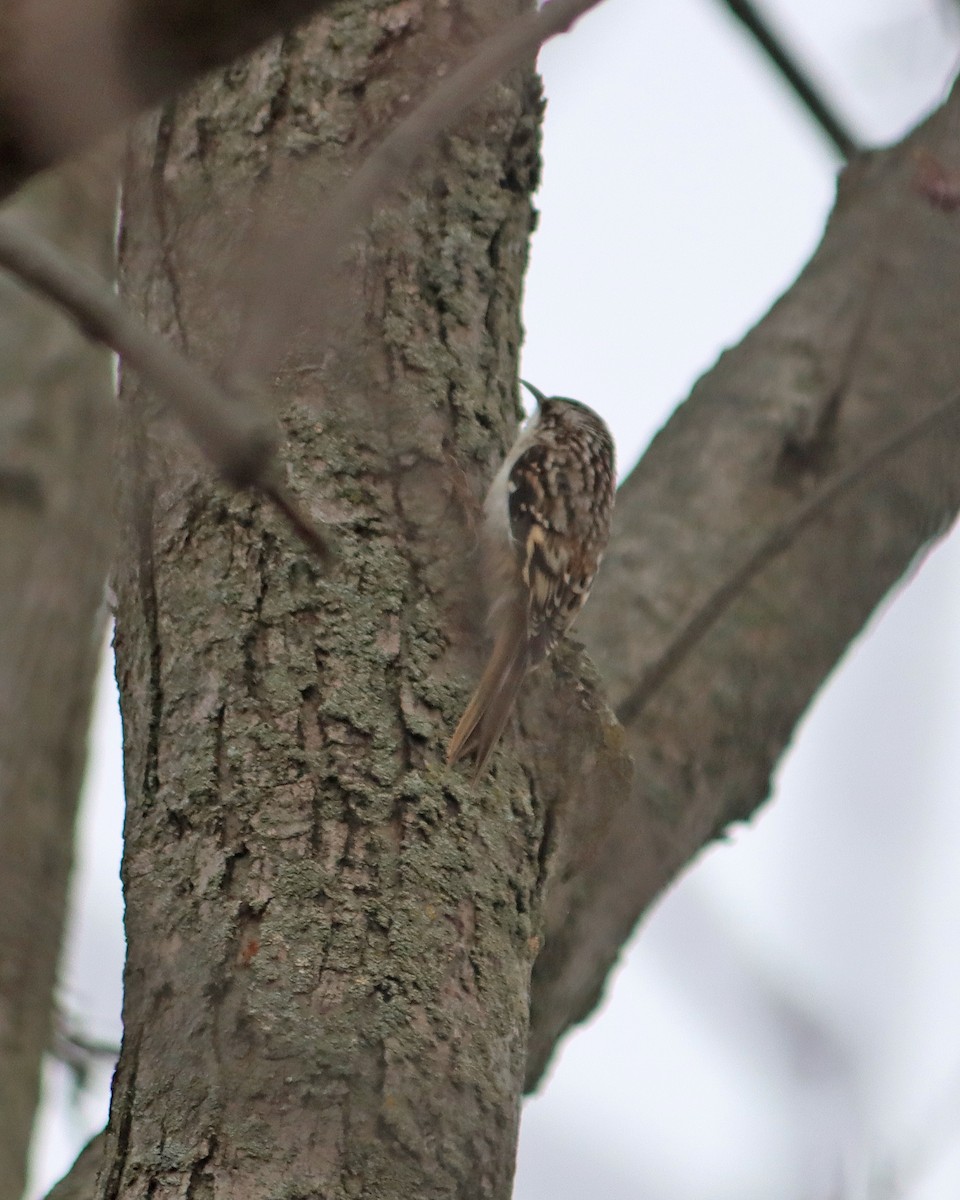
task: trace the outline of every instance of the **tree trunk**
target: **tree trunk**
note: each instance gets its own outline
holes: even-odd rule
[[[18,1200],[23,1188],[43,1056],[50,1043],[54,991],[72,854],[74,821],[85,759],[88,718],[105,626],[104,588],[111,543],[111,459],[114,404],[110,355],[90,345],[63,316],[4,277],[0,285],[0,703],[0,1003],[0,1199]],[[8,217],[37,229],[108,278],[112,270],[115,182],[112,159],[100,158],[44,178],[7,211]]]
[[[953,135],[957,97],[907,145],[858,161],[846,178],[827,236],[809,270],[762,324],[697,387],[622,490],[613,545],[583,626],[625,721],[621,732],[600,699],[594,678],[570,645],[526,690],[519,725],[526,750],[519,768],[513,730],[481,789],[442,767],[442,745],[480,667],[479,585],[473,552],[480,495],[512,431],[520,282],[536,166],[536,90],[516,78],[496,88],[363,241],[328,316],[335,338],[297,328],[275,386],[292,483],[304,505],[339,531],[338,567],[323,574],[272,513],[211,483],[182,438],[127,380],[122,458],[125,486],[118,648],[130,809],[124,870],[129,942],[123,1044],[101,1186],[102,1196],[508,1196],[533,959],[537,953],[529,1079],[535,1082],[560,1034],[594,1004],[617,951],[645,906],[701,845],[763,800],[773,765],[810,698],[878,602],[957,509],[956,427],[945,427],[869,476],[747,587],[653,690],[644,686],[683,626],[773,529],[872,443],[958,389],[956,213],[921,186],[914,150],[933,152],[950,179],[960,168]],[[286,39],[168,110],[136,139],[129,166],[124,261],[127,287],[155,325],[228,372],[239,323],[210,276],[280,213],[257,211],[258,184],[295,158],[315,206],[468,34],[473,12],[466,2],[426,17],[414,6],[369,4]]]
[[[292,485],[307,510],[336,526],[340,552],[333,572],[324,573],[271,512],[218,486],[130,378],[123,381],[123,492],[117,644],[128,802],[124,867],[127,935],[123,1049],[114,1089],[102,1197],[484,1197],[509,1197],[526,1046],[530,971],[537,944],[542,807],[512,758],[503,760],[498,786],[476,788],[441,765],[444,741],[479,667],[481,642],[473,546],[482,488],[514,430],[520,294],[537,168],[538,85],[528,73],[495,86],[359,247],[336,301],[351,318],[325,346],[300,329],[275,383]],[[467,2],[434,9],[359,5],[270,47],[169,110],[136,137],[127,169],[121,261],[125,292],[152,322],[206,361],[230,360],[237,327],[209,268],[236,255],[254,233],[258,181],[296,157],[302,194],[315,206],[398,112],[480,27],[516,12],[513,0],[474,10]]]

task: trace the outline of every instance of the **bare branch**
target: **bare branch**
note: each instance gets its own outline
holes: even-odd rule
[[[764,52],[816,124],[831,142],[843,160],[848,159],[861,149],[856,138],[774,31],[758,9],[750,0],[721,0],[722,4],[746,29]]]
[[[8,6],[0,59],[4,87],[0,88],[0,196],[7,195],[34,173],[71,154],[134,115],[195,82],[203,74],[255,48],[258,44],[332,6],[333,0],[284,0],[268,5],[251,0],[212,6],[202,0],[181,0],[173,5],[141,0],[32,0],[31,5]],[[514,54],[504,45],[499,69],[491,61],[492,78],[533,52],[546,37],[563,30],[599,0],[551,0],[537,16],[521,18]]]
[[[102,1040],[88,1035],[75,1027],[61,1014],[53,1033],[51,1053],[75,1073],[84,1073],[93,1062],[99,1059],[116,1060],[120,1052],[119,1044]]]
[[[299,511],[276,479],[275,436],[265,418],[248,403],[233,400],[201,370],[139,322],[102,281],[70,264],[64,257],[38,237],[0,219],[0,264],[63,309],[89,337],[111,348],[163,397],[213,465],[236,486],[258,488],[281,509],[299,535],[323,558],[329,551],[327,540],[314,523]]]
[[[900,146],[859,159],[847,168],[823,243],[803,275],[740,346],[726,353],[664,427],[620,491],[613,540],[580,630],[625,721],[624,741],[635,762],[634,782],[624,794],[596,797],[592,813],[579,812],[575,832],[559,831],[556,875],[577,881],[576,902],[548,895],[544,948],[535,965],[528,1082],[535,1085],[562,1030],[588,1014],[601,994],[607,973],[640,915],[689,859],[731,822],[748,818],[768,794],[772,770],[812,697],[878,604],[930,540],[949,525],[960,501],[956,472],[959,359],[954,331],[960,316],[958,217],[916,187],[916,151],[926,146],[949,178],[960,166],[954,131],[960,88],[945,106]],[[816,521],[816,536],[796,536]]]
[[[0,1195],[21,1195],[40,1086],[43,1057],[50,1041],[57,970],[67,901],[77,807],[83,775],[90,707],[105,629],[103,591],[112,550],[113,372],[109,354],[83,340],[56,310],[0,277],[0,912],[0,1113]],[[47,234],[85,260],[109,271],[113,261],[114,164],[99,157],[49,174],[17,200],[9,219]]]
[[[755,551],[733,572],[723,579],[716,589],[678,630],[654,664],[645,672],[640,681],[617,708],[617,718],[624,724],[635,722],[650,699],[719,618],[764,568],[793,544],[797,537],[849,491],[870,477],[888,460],[921,438],[942,428],[945,423],[960,416],[960,395],[956,395],[922,413],[899,430],[881,441],[866,455],[828,480],[791,514],[763,538]]]
[[[174,349],[149,332],[100,280],[75,268],[49,245],[4,220],[0,220],[0,264],[65,310],[87,336],[110,347],[158,389],[206,455],[228,479],[242,487],[261,477],[274,451],[274,437],[266,422],[249,408],[231,401],[215,384]]]

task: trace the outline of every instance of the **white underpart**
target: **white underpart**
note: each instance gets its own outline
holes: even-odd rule
[[[521,455],[535,440],[541,412],[539,408],[525,421],[499,470],[490,485],[484,504],[484,515],[487,537],[506,543],[513,541],[510,523],[509,502],[511,486],[509,477],[516,462]]]

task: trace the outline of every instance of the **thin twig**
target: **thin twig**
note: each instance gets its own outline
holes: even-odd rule
[[[960,395],[955,395],[935,406],[878,443],[870,452],[833,476],[767,535],[735,572],[725,578],[675,634],[660,656],[643,675],[640,681],[616,709],[621,725],[636,721],[653,695],[712,626],[764,567],[792,545],[799,534],[843,495],[872,474],[881,464],[948,419],[960,415]]]
[[[818,126],[831,142],[844,160],[850,159],[861,148],[856,138],[774,32],[764,17],[750,0],[720,0],[723,4],[751,35],[779,72]]]
[[[273,240],[258,269],[254,294],[259,298],[252,318],[237,349],[241,373],[261,378],[274,367],[291,328],[302,322],[305,305],[317,311],[326,297],[317,280],[332,280],[339,257],[345,252],[355,231],[370,219],[376,205],[397,188],[424,152],[478,100],[488,86],[512,69],[531,62],[546,40],[565,31],[602,0],[550,0],[538,11],[522,15],[482,42],[465,63],[450,73],[431,93],[394,127],[308,225],[285,231],[279,240]],[[264,306],[261,297],[276,297],[276,301]]]
[[[44,240],[6,220],[0,220],[0,265],[14,274],[19,280],[61,307],[89,337],[111,348],[163,398],[217,469],[235,486],[261,489],[284,513],[301,537],[321,556],[328,554],[327,542],[320,530],[296,507],[277,482],[276,439],[266,419],[248,402],[235,401],[201,370],[137,320],[101,279],[76,267]]]
[[[328,561],[331,556],[331,547],[329,539],[321,533],[316,524],[307,519],[302,511],[293,501],[289,493],[273,481],[259,482],[259,490],[287,519],[290,525],[304,543],[310,547],[321,561]]]
[[[168,344],[145,328],[102,281],[71,264],[50,245],[8,221],[0,219],[0,263],[21,280],[62,307],[88,336],[112,348],[130,366],[136,369],[160,393],[202,449],[224,475],[241,487],[260,479],[274,452],[274,438],[266,422],[248,406],[231,401],[212,380]]]
[[[95,1059],[116,1060],[121,1052],[119,1043],[97,1040],[75,1031],[61,1030],[55,1037],[52,1053],[58,1058],[69,1065],[75,1064],[79,1055],[88,1060]]]

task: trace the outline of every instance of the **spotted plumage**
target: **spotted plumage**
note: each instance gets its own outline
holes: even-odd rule
[[[448,761],[453,762],[472,753],[477,757],[476,775],[481,775],[505,725],[524,675],[547,657],[570,627],[589,595],[609,534],[615,487],[614,445],[606,425],[594,411],[574,400],[545,397],[530,387],[538,402],[538,411],[523,428],[490,487],[484,507],[484,559],[494,646],[490,661],[448,747]]]

